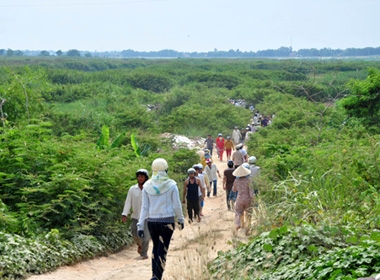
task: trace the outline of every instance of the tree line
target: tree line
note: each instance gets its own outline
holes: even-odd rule
[[[39,50],[35,51],[27,50],[23,51],[19,50],[6,49],[0,49],[0,56],[57,56],[80,57],[95,57],[118,58],[285,58],[289,57],[294,58],[302,58],[309,57],[313,58],[332,57],[355,57],[380,56],[380,47],[374,48],[375,47],[357,48],[335,49],[328,48],[316,49],[316,48],[293,50],[292,47],[283,47],[275,49],[260,50],[256,52],[252,51],[240,51],[239,49],[226,51],[214,49],[213,51],[205,52],[184,52],[168,49],[157,51],[137,51],[130,49],[119,51],[106,51],[100,52],[82,51],[75,49],[71,49],[66,52],[61,50],[55,51]]]

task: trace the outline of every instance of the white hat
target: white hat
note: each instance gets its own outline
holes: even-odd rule
[[[242,165],[238,167],[232,174],[236,177],[244,177],[252,173],[251,172],[251,171],[243,166]]]
[[[149,174],[147,170],[145,169],[140,169],[136,171],[136,176],[140,175],[138,174],[143,174],[148,178],[149,178]]]
[[[243,146],[243,145],[241,142],[239,145],[238,143],[235,147],[237,150],[242,148]]]
[[[168,169],[168,164],[166,160],[162,158],[159,158],[155,159],[152,163],[152,171],[163,171]]]
[[[193,168],[189,168],[187,172],[189,174],[193,173],[194,175],[196,172],[197,171]]]
[[[256,163],[256,159],[257,160],[255,156],[250,156],[252,157],[249,157],[248,161],[251,165],[252,164]]]

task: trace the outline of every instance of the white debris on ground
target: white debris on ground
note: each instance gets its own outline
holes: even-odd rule
[[[205,138],[198,137],[195,139],[191,139],[185,136],[181,135],[172,134],[168,133],[165,133],[161,135],[164,138],[170,139],[173,147],[175,149],[185,148],[190,149],[200,149],[204,147],[205,143]]]

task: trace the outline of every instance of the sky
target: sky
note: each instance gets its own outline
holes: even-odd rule
[[[118,51],[130,49],[137,51],[157,51],[167,49],[185,52],[198,52],[238,50],[243,51],[255,51],[291,47],[296,51],[300,49],[321,48],[341,49],[352,48],[380,47],[380,0],[0,0],[0,49],[64,51],[75,49],[82,51]]]

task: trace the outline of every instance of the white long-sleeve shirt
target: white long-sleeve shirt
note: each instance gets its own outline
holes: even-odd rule
[[[132,212],[131,217],[132,219],[136,219],[138,220],[140,216],[142,203],[142,191],[139,187],[137,183],[129,189],[125,202],[124,207],[122,214],[124,216],[128,216],[132,208]]]
[[[213,181],[218,179],[217,173],[218,171],[218,169],[216,165],[212,163],[211,165],[211,169],[208,165],[205,167],[205,171],[207,174],[209,179],[213,180]]]

